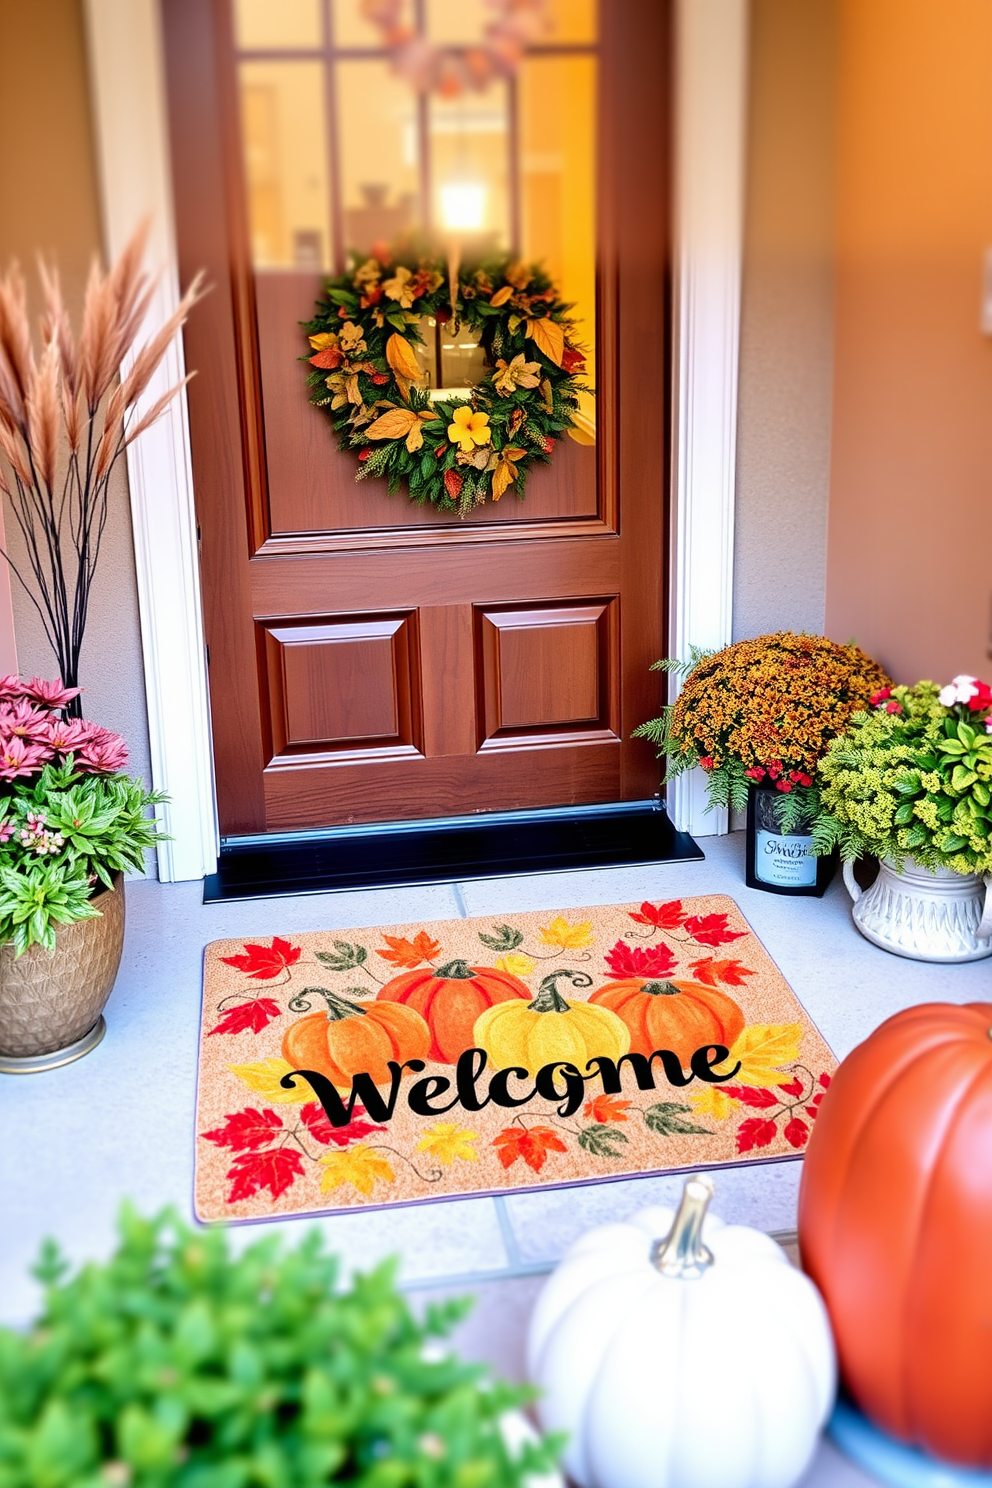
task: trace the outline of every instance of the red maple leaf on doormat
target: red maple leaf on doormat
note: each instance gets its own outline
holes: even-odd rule
[[[743,1153],[757,1147],[765,1147],[773,1141],[777,1133],[775,1120],[752,1117],[742,1122],[736,1133],[737,1153]]]
[[[257,1033],[263,1030],[272,1019],[281,1015],[281,1009],[275,1001],[269,998],[260,997],[252,1000],[237,1004],[227,1011],[221,1021],[213,1028],[209,1030],[208,1036],[215,1034],[235,1034],[247,1031]]]
[[[301,1154],[295,1149],[283,1147],[258,1152],[250,1151],[239,1154],[226,1176],[233,1181],[227,1202],[232,1203],[251,1197],[266,1188],[275,1200],[292,1185],[296,1177],[303,1175],[304,1169]]]
[[[748,1106],[756,1108],[770,1108],[781,1104],[778,1089],[773,1089],[761,1087],[746,1087],[729,1085],[720,1087],[724,1094]]]
[[[634,977],[665,977],[676,967],[676,959],[669,947],[663,943],[653,947],[631,947],[619,939],[604,958],[616,978]]]
[[[517,1159],[522,1157],[526,1164],[535,1172],[540,1171],[545,1162],[548,1151],[566,1152],[567,1147],[549,1127],[536,1126],[529,1129],[518,1127],[506,1128],[492,1140],[504,1169],[510,1168]]]
[[[675,929],[681,926],[685,919],[681,900],[674,900],[655,906],[648,902],[641,903],[640,912],[629,912],[629,917],[635,922],[651,926],[655,929]]]
[[[716,913],[704,916],[689,916],[684,922],[684,927],[698,944],[715,948],[747,935],[746,931],[733,931],[728,928],[728,915],[724,913]]]
[[[244,953],[228,957],[220,957],[221,961],[257,980],[271,980],[298,961],[302,953],[301,949],[278,937],[273,937],[270,948],[258,943],[244,943]]]
[[[388,1130],[385,1126],[373,1124],[360,1118],[366,1114],[364,1108],[359,1104],[355,1104],[351,1121],[346,1126],[336,1127],[331,1124],[321,1106],[314,1101],[303,1106],[300,1111],[300,1117],[312,1137],[324,1145],[334,1144],[343,1148],[373,1132]]]
[[[799,1117],[793,1117],[785,1126],[783,1134],[788,1142],[796,1149],[803,1147],[807,1142],[809,1135],[809,1129],[806,1123]]]
[[[247,1108],[242,1111],[225,1115],[223,1126],[201,1133],[202,1137],[221,1147],[227,1147],[237,1151],[256,1150],[268,1144],[283,1130],[282,1120],[274,1111]]]
[[[696,981],[712,987],[717,987],[721,984],[725,986],[741,987],[746,985],[745,978],[755,975],[755,971],[744,966],[739,960],[733,959],[722,960],[710,956],[690,963],[690,968]]]

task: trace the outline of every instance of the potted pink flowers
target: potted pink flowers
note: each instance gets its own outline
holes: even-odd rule
[[[153,820],[145,813],[161,799],[123,771],[128,757],[123,739],[99,725],[65,715],[79,691],[45,679],[0,678],[0,1072],[30,1072],[68,1062],[94,1048],[104,1033],[102,1011],[112,989],[121,957],[124,927],[124,871],[142,871],[144,852],[160,838]]]

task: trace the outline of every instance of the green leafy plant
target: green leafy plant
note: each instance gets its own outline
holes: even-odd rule
[[[464,1300],[430,1305],[420,1320],[396,1288],[391,1262],[341,1288],[336,1261],[325,1254],[317,1231],[288,1253],[268,1238],[232,1259],[225,1232],[193,1233],[169,1213],[147,1221],[126,1207],[120,1218],[120,1247],[107,1263],[86,1265],[73,1278],[53,1245],[46,1246],[36,1273],[47,1287],[42,1315],[27,1333],[0,1330],[0,1481],[8,1488],[311,1488],[334,1482],[362,1488],[518,1488],[529,1474],[550,1467],[557,1442],[509,1447],[500,1418],[529,1392],[490,1381],[481,1366],[465,1364],[440,1344],[469,1305]]]
[[[64,688],[60,682],[10,677],[0,679],[0,943],[12,942],[18,955],[35,943],[54,950],[57,926],[99,914],[90,901],[102,887],[113,887],[115,874],[142,869],[144,852],[162,838],[147,810],[165,799],[160,793],[148,793],[141,782],[121,773],[128,757],[123,739],[100,726],[63,716],[79,689]]]
[[[928,680],[911,687],[895,686],[878,694],[871,709],[855,714],[845,737],[835,740],[820,763],[821,809],[813,825],[814,849],[823,854],[838,848],[845,860],[867,855],[889,858],[899,866],[908,854],[927,869],[946,868],[962,873],[992,873],[992,689],[973,678],[960,677],[943,689]]]

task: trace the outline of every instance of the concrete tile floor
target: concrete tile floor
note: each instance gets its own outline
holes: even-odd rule
[[[190,1214],[195,1074],[202,947],[211,939],[369,925],[717,892],[733,894],[839,1057],[844,1055],[887,1015],[922,1000],[967,1001],[990,996],[989,963],[937,968],[888,956],[859,937],[851,925],[847,895],[838,878],[823,900],[783,898],[746,889],[743,880],[743,835],[704,839],[706,861],[204,906],[199,884],[161,885],[149,879],[128,884],[128,926],[122,971],[107,1010],[108,1034],[97,1050],[79,1063],[41,1076],[0,1078],[0,1321],[19,1323],[30,1317],[37,1297],[26,1271],[43,1236],[53,1233],[72,1258],[98,1256],[111,1248],[116,1209],[125,1194],[146,1212],[170,1202]],[[387,1254],[401,1254],[403,1283],[420,1296],[471,1288],[479,1300],[458,1341],[466,1353],[491,1359],[511,1376],[521,1374],[524,1324],[543,1275],[581,1229],[675,1196],[681,1180],[657,1178],[500,1199],[476,1199],[332,1218],[318,1223],[347,1266],[367,1266]],[[723,1217],[772,1230],[793,1229],[800,1164],[791,1162],[729,1170],[717,1176],[716,1209]],[[872,1482],[824,1443],[804,1488],[852,1488]],[[240,1244],[256,1232],[247,1226],[236,1232]],[[279,1226],[294,1236],[296,1221]]]

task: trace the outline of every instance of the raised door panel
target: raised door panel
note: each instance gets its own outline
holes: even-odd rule
[[[506,525],[520,522],[594,519],[598,514],[596,449],[567,438],[560,441],[550,465],[533,466],[527,478],[524,501],[515,498],[511,489],[496,506],[490,503],[463,518],[412,504],[401,492],[391,497],[383,480],[356,481],[357,460],[339,449],[327,416],[308,403],[303,356],[307,346],[299,325],[312,315],[321,280],[312,274],[266,272],[254,276],[268,484],[268,514],[254,540],[257,548],[267,538],[344,531]]]
[[[356,759],[409,757],[421,753],[419,661],[416,616],[408,615],[321,619],[293,625],[262,624],[262,651],[271,730],[270,768],[290,759],[296,765],[304,755],[309,762],[337,763]]]
[[[477,672],[478,704],[484,749],[516,747],[543,739],[548,742],[582,738],[600,741],[615,737],[615,700],[618,688],[618,600],[609,599],[588,603],[477,611],[478,663]]]

